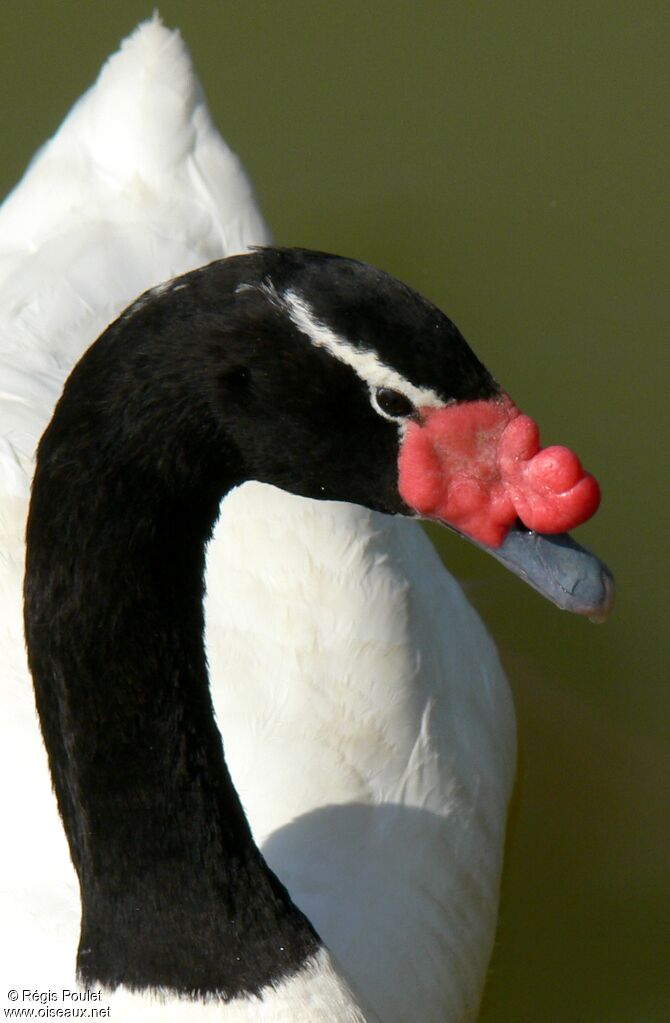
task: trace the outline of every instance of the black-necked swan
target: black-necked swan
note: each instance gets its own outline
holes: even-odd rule
[[[28,655],[52,776],[81,891],[82,917],[77,969],[84,984],[110,989],[165,991],[220,1002],[219,1013],[281,1019],[285,987],[304,986],[303,1019],[353,1020],[359,1010],[335,976],[315,932],[265,865],[254,842],[226,767],[211,703],[203,635],[204,553],[224,494],[250,478],[314,499],[357,502],[388,514],[427,514],[493,548],[501,546],[511,530],[534,549],[538,527],[559,532],[588,518],[598,505],[598,487],[567,448],[540,449],[535,423],[517,409],[470,350],[453,324],[430,303],[383,272],[352,260],[303,250],[265,249],[210,264],[141,296],[89,349],[69,378],[38,451],[26,536],[25,618]],[[544,557],[550,560],[557,541],[543,539]],[[594,559],[582,551],[581,561],[594,571]]]
[[[384,1020],[461,1021],[475,1013],[493,936],[505,814],[514,761],[514,721],[507,688],[491,640],[416,524],[352,507],[304,500],[252,483],[228,497],[209,553],[208,640],[217,716],[226,737],[226,755],[259,844],[298,902]],[[3,471],[3,588],[9,613],[5,623],[3,701],[11,710],[3,719],[4,779],[18,766],[25,783],[2,799],[21,827],[3,858],[11,882],[0,893],[6,920],[22,912],[8,960],[29,986],[50,964],[71,983],[79,908],[46,779],[32,767],[39,754],[21,653],[18,588],[22,527],[32,451],[71,362],[135,294],[158,280],[268,237],[244,176],[211,125],[180,38],[153,21],[140,29],[123,47],[0,212],[3,387]]]

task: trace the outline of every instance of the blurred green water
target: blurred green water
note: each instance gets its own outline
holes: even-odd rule
[[[520,720],[522,771],[509,848],[500,931],[482,1021],[662,1022],[670,1018],[670,828],[667,811],[670,780],[666,541],[667,345],[663,301],[668,262],[667,130],[668,12],[666,3],[436,2],[170,2],[159,5],[166,22],[183,28],[219,127],[244,159],[278,241],[333,250],[375,262],[409,282],[445,308],[518,403],[542,422],[544,440],[572,444],[603,483],[605,498],[601,514],[579,534],[613,566],[619,582],[619,604],[609,624],[597,628],[560,614],[477,552],[440,533],[438,543],[497,637],[515,690]],[[5,192],[120,40],[153,6],[135,1],[2,2],[0,9],[0,191]]]

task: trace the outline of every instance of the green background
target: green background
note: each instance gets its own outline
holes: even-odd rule
[[[578,534],[615,569],[619,601],[609,624],[597,627],[560,613],[474,549],[440,533],[439,546],[496,635],[514,688],[520,724],[521,768],[510,833],[499,931],[482,1017],[483,1022],[667,1023],[670,1018],[670,780],[666,531],[668,418],[668,359],[661,285],[668,268],[667,124],[668,4],[650,0],[594,2],[352,2],[202,2],[166,0],[158,6],[167,24],[183,29],[218,125],[247,166],[277,241],[335,251],[377,263],[419,289],[445,309],[519,404],[542,423],[544,441],[572,445],[604,485],[601,513]],[[152,11],[152,0],[1,1],[0,8],[0,185],[5,192],[123,36]]]

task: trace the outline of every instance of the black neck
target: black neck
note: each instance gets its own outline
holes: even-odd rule
[[[77,453],[78,465],[96,465],[96,475],[70,469],[68,436],[82,449],[82,432],[53,426],[42,447],[29,517],[26,586],[26,632],[39,712],[62,817],[80,882],[83,914],[78,966],[84,982],[157,987],[229,997],[258,989],[299,967],[319,946],[317,936],[264,862],[255,845],[224,760],[221,739],[214,723],[203,644],[203,591],[204,549],[217,513],[221,489],[189,480],[188,494],[173,486],[161,489],[143,472],[106,466],[93,441]]]

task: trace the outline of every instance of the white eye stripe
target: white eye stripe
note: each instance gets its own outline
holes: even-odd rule
[[[291,320],[300,331],[308,337],[311,343],[326,350],[339,361],[351,367],[368,387],[372,396],[377,389],[386,388],[400,392],[408,398],[416,408],[429,407],[443,407],[446,401],[430,388],[423,388],[415,386],[395,370],[385,365],[375,352],[358,349],[347,340],[339,336],[315,318],[307,303],[289,289],[281,296]],[[375,408],[386,418],[392,418],[382,412],[374,401]]]

